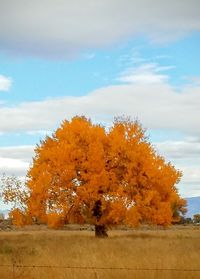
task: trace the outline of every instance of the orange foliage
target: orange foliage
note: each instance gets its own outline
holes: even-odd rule
[[[64,220],[63,216],[59,214],[54,212],[55,213],[51,213],[47,214],[47,223],[49,228],[55,228],[57,229],[63,226],[64,224]]]
[[[177,192],[176,185],[181,177],[181,172],[176,170],[172,165],[159,156],[148,141],[140,124],[124,118],[116,118],[109,131],[99,125],[95,125],[89,120],[84,117],[75,117],[70,121],[64,121],[51,137],[47,137],[36,148],[33,163],[28,173],[28,180],[27,185],[30,192],[30,196],[27,202],[28,211],[30,215],[54,227],[63,225],[59,214],[63,215],[63,220],[85,222],[96,225],[126,224],[135,226],[142,222],[167,225],[173,221],[175,206],[178,213],[185,206]]]
[[[23,227],[24,225],[28,225],[32,223],[31,220],[30,216],[27,215],[20,210],[21,209],[16,208],[12,210],[11,211],[9,214],[10,219],[11,218],[13,225],[17,226],[18,227]]]

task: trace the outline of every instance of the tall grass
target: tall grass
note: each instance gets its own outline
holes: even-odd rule
[[[0,279],[18,279],[70,279],[75,278],[88,279],[93,278],[116,279],[121,278],[126,279],[133,278],[140,279],[144,278],[153,279],[157,278],[196,279],[200,278],[200,272],[185,270],[200,269],[200,228],[194,229],[185,229],[151,230],[115,231],[111,231],[108,239],[96,239],[93,232],[80,231],[54,231],[0,232],[0,265],[10,265],[12,266],[0,267]],[[96,269],[81,269],[81,267],[96,267]],[[121,269],[102,269],[100,268],[121,268]],[[138,270],[129,270],[124,268],[135,268]],[[23,265],[32,267],[18,267]],[[38,265],[47,267],[33,267]],[[161,270],[163,269],[177,269],[175,270]],[[65,267],[78,267],[76,268],[64,268]],[[142,270],[144,268],[153,270]],[[62,268],[56,268],[61,265]]]

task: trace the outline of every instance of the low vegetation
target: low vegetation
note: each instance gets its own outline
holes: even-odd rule
[[[17,278],[22,279],[47,279],[97,278],[107,279],[118,278],[139,278],[137,279],[147,278],[151,279],[156,278],[196,279],[200,277],[200,257],[200,227],[184,226],[175,227],[174,226],[169,229],[156,229],[142,228],[135,230],[115,230],[109,232],[109,238],[103,239],[94,238],[92,231],[67,231],[61,230],[57,231],[53,230],[29,231],[24,229],[20,231],[0,232],[0,278],[7,279]]]

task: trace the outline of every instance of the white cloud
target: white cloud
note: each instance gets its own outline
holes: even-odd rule
[[[191,166],[182,166],[181,169],[183,173],[183,176],[180,183],[179,182],[178,188],[182,196],[183,195],[185,197],[200,196],[200,169],[199,167]]]
[[[4,147],[0,147],[0,175],[4,173],[7,175],[11,175],[22,176],[26,175],[26,173],[31,162],[31,160],[34,155],[34,146],[28,146],[18,146]]]
[[[67,1],[59,0],[37,0],[33,1],[19,0],[11,0],[1,1],[0,18],[0,41],[2,50],[25,55],[31,55],[55,58],[67,58],[72,57],[81,51],[85,52],[86,49],[108,46],[124,38],[129,38],[134,35],[143,34],[148,36],[155,41],[163,41],[175,39],[179,36],[183,36],[189,32],[200,30],[200,15],[199,17],[200,4],[199,0],[178,0],[174,1],[156,0],[107,0],[95,1],[85,0],[80,2],[80,0]]]
[[[188,86],[184,88],[181,92],[174,89],[166,83],[159,83],[157,84],[152,83],[148,84],[134,84],[110,86],[96,90],[87,95],[79,97],[64,97],[55,99],[51,99],[35,102],[30,102],[22,103],[14,107],[0,106],[0,132],[4,133],[9,132],[33,131],[46,130],[44,131],[55,129],[63,119],[71,117],[75,115],[85,115],[99,122],[107,122],[113,119],[114,116],[121,115],[129,115],[134,118],[138,117],[145,127],[149,129],[169,129],[187,133],[189,135],[200,135],[200,93],[199,95],[200,87]]]
[[[52,131],[42,130],[34,130],[32,131],[27,131],[26,134],[29,135],[39,135],[44,136],[51,135]]]
[[[184,78],[187,82],[197,86],[200,86],[200,76],[193,76],[191,77],[186,77]]]
[[[181,181],[178,185],[178,188],[181,194],[186,197],[195,196],[200,196],[200,140],[198,139],[187,139],[180,141],[175,141],[155,142],[154,145],[161,156],[162,155],[168,161],[170,161],[176,168],[181,170],[183,174]]]
[[[159,83],[166,82],[168,79],[168,75],[164,74],[161,72],[165,71],[175,68],[172,66],[160,66],[156,63],[144,63],[146,64],[142,64],[138,67],[131,67],[121,73],[118,79],[119,81],[127,83]]]
[[[30,162],[30,160],[34,154],[34,146],[30,145],[19,145],[21,146],[16,146],[0,147],[0,158],[7,159],[13,159],[20,160],[24,162]]]
[[[188,167],[182,167],[183,175],[183,183],[190,184],[190,185],[197,184],[200,188],[200,168],[198,167],[193,167],[195,166],[190,167],[186,166]]]
[[[166,156],[170,158],[171,159],[169,160],[174,159],[176,160],[181,158],[182,159],[187,160],[191,158],[200,160],[200,141],[189,141],[183,140],[181,141],[167,141],[155,143],[156,148],[162,152],[163,156]]]
[[[96,53],[85,53],[83,56],[83,58],[87,59],[85,60],[90,60],[94,59],[96,55],[94,54]]]
[[[21,176],[25,175],[29,165],[28,163],[21,160],[8,158],[1,158],[0,156],[0,174],[6,173],[4,174],[8,175],[12,175]]]
[[[0,91],[9,91],[9,90],[11,86],[12,82],[10,78],[2,75],[0,75]]]

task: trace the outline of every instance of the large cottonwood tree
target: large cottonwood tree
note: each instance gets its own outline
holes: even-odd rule
[[[102,237],[107,236],[107,228],[111,225],[122,224],[136,226],[141,223],[151,223],[165,226],[170,224],[177,216],[177,211],[183,210],[184,204],[177,191],[176,186],[181,177],[181,172],[175,169],[170,163],[166,163],[163,157],[159,156],[148,140],[141,125],[136,121],[132,121],[128,118],[116,118],[110,129],[94,124],[84,117],[75,117],[70,121],[64,121],[51,137],[46,137],[36,148],[32,165],[28,172],[27,186],[29,190],[26,213],[30,217],[40,222],[47,223],[51,226],[58,226],[67,223],[88,223],[95,226],[95,235]]]

